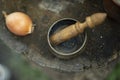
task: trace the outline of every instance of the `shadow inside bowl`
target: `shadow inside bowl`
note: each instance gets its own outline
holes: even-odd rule
[[[86,37],[87,39],[86,34],[85,32],[81,34],[79,34],[79,35],[68,40],[64,42],[59,44],[60,45],[52,45],[49,38],[50,38],[51,34],[52,36],[53,34],[58,32],[66,27],[70,26],[71,25],[76,23],[78,21],[73,19],[67,18],[63,19],[62,19],[55,22],[50,28],[48,32],[48,41],[49,45],[54,52],[60,55],[71,55],[75,54],[81,50],[82,50],[86,42]]]

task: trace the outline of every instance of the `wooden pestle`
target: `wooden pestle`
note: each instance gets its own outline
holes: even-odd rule
[[[106,18],[107,14],[105,13],[96,13],[92,15],[87,17],[85,22],[83,23],[77,22],[74,24],[67,27],[60,31],[59,31],[51,36],[50,35],[50,40],[53,45],[57,45],[61,43],[74,37],[81,33],[83,33],[85,28],[88,27],[92,28],[95,27],[95,26],[100,24],[103,23],[103,22]]]

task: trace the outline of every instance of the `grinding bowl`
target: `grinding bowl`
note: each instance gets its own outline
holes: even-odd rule
[[[83,50],[85,46],[87,39],[87,35],[86,30],[84,33],[80,34],[79,35],[64,42],[59,44],[60,45],[52,45],[50,40],[50,36],[55,33],[58,32],[66,27],[68,27],[68,26],[76,23],[77,21],[77,20],[70,18],[63,18],[65,19],[61,19],[57,21],[54,23],[53,24],[50,28],[49,28],[47,37],[48,43],[52,53],[56,55],[57,57],[67,59],[71,58],[78,54],[80,54]]]
[[[52,49],[48,44],[47,35],[49,29],[51,25],[52,24],[56,21],[62,18],[67,17],[67,18],[71,17],[71,18],[79,20],[84,21],[86,16],[91,15],[92,13],[104,11],[102,0],[13,0],[15,1],[7,0],[0,0],[0,11],[1,11],[5,10],[8,14],[12,12],[18,11],[23,12],[30,16],[33,22],[36,26],[35,29],[32,34],[28,35],[29,36],[21,37],[15,36],[9,32],[5,26],[5,20],[2,13],[0,12],[0,40],[1,44],[0,45],[0,51],[8,53],[8,55],[4,53],[5,57],[2,56],[2,52],[1,55],[0,61],[8,61],[10,56],[12,56],[13,55],[9,53],[15,53],[14,57],[15,56],[19,57],[23,55],[24,57],[25,55],[25,60],[29,61],[32,65],[36,64],[38,68],[42,68],[42,70],[44,70],[50,73],[53,77],[60,76],[60,75],[64,77],[64,79],[62,78],[64,80],[69,80],[74,78],[78,78],[75,76],[77,72],[78,77],[82,77],[81,73],[86,75],[85,76],[89,75],[89,71],[93,71],[93,74],[97,75],[98,79],[104,80],[111,71],[115,65],[119,62],[119,56],[116,60],[114,57],[115,53],[119,55],[120,45],[120,40],[118,39],[120,36],[119,32],[119,28],[115,27],[117,26],[119,27],[119,25],[108,20],[104,23],[92,30],[88,30],[87,33],[87,42],[83,49],[77,53],[75,54],[80,54],[80,56],[77,56],[68,60],[65,60],[55,57],[52,53],[56,54],[58,57],[58,54],[54,51]],[[73,57],[73,55],[69,56],[64,56],[66,57]],[[113,29],[114,27],[117,29]],[[3,44],[6,46],[1,45]],[[84,50],[83,52],[81,51]],[[4,58],[5,60],[2,59]],[[109,60],[111,59],[112,61]],[[110,68],[105,68],[108,67]],[[85,73],[87,72],[88,74]]]

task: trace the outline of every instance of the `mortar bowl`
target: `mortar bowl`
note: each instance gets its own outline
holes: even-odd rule
[[[64,59],[68,59],[73,57],[78,54],[82,53],[85,47],[85,46],[87,39],[87,32],[85,31],[77,36],[68,40],[64,42],[59,44],[60,45],[52,45],[51,41],[50,40],[50,36],[55,33],[58,32],[66,27],[68,27],[68,26],[76,23],[77,21],[77,20],[70,18],[63,18],[65,19],[61,19],[52,24],[52,25],[49,29],[48,31],[47,38],[50,49],[51,52],[58,57]]]

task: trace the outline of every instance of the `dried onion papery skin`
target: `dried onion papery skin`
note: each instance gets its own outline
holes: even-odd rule
[[[5,17],[6,25],[8,29],[9,30],[16,35],[20,36],[24,36],[32,33],[34,28],[32,22],[31,18],[29,16],[22,12],[14,12],[8,15],[7,15],[5,11],[1,12],[3,13]]]

